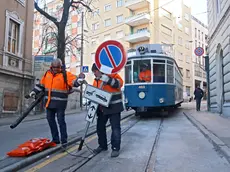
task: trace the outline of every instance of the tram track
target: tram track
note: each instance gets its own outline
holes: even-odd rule
[[[159,125],[157,126],[157,130],[156,134],[152,147],[149,157],[147,160],[144,171],[147,172],[156,172],[154,171],[156,159],[156,152],[158,144],[159,138],[160,140],[160,135],[163,127],[164,117],[161,117]],[[80,164],[78,163],[75,164],[70,167],[64,169],[60,172],[76,172],[86,165],[94,158],[99,154],[93,154],[95,155],[90,155],[89,158]],[[131,124],[127,127],[122,130],[122,135],[123,135],[136,125],[140,120],[138,117],[136,120],[131,123],[133,124]],[[110,141],[109,140],[108,145],[112,142]]]
[[[160,135],[163,127],[164,117],[162,117],[160,123],[158,127],[157,132],[152,148],[148,161],[146,167],[144,171],[147,172],[155,172],[155,171],[154,167],[155,169],[156,157],[156,152],[158,144],[159,138],[160,140]]]
[[[83,161],[80,165],[79,163],[73,164],[73,165],[62,170],[61,172],[75,172],[77,171],[84,166],[89,162],[95,157],[99,154],[91,154],[88,158],[87,156],[87,160]],[[138,119],[136,119],[129,125],[121,131],[121,135],[123,135],[133,127],[140,121],[139,117]],[[109,140],[107,144],[109,145],[111,144],[111,140]],[[127,118],[125,122],[127,121],[127,122],[129,121],[128,118]],[[129,118],[131,118],[130,116]]]

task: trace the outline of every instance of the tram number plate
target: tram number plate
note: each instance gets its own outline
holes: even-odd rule
[[[145,89],[145,86],[140,86],[137,88],[141,89]]]

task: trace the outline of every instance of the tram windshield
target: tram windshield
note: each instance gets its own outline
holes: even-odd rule
[[[154,59],[149,59],[131,60],[127,62],[125,69],[125,83],[129,84],[130,83],[143,83],[143,82],[147,83],[151,82],[158,83],[174,83],[174,65],[173,61],[171,61],[164,59]]]

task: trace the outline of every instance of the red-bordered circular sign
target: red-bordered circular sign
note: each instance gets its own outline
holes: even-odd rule
[[[118,73],[122,68],[126,65],[127,59],[126,53],[123,46],[120,42],[113,40],[108,40],[100,45],[97,50],[95,56],[95,63],[98,69],[102,72],[108,74]]]
[[[194,51],[195,55],[198,56],[202,56],[204,53],[204,49],[201,47],[197,47]]]

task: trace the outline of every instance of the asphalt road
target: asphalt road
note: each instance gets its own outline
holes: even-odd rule
[[[23,123],[19,125],[18,126],[18,127],[14,129],[10,129],[9,125],[5,126],[1,126],[0,129],[1,140],[0,153],[0,157],[2,157],[6,156],[6,153],[17,147],[17,145],[21,144],[26,141],[33,138],[42,137],[48,138],[52,139],[50,131],[47,120],[45,119],[39,119],[41,120],[37,120]],[[76,114],[66,115],[67,130],[69,135],[71,135],[76,134],[76,133],[84,128],[86,124],[85,117],[85,113],[78,113],[80,114]]]
[[[207,139],[183,114],[183,109],[180,109],[163,120],[155,117],[149,117],[146,119],[141,119],[126,132],[122,135],[122,140],[120,156],[116,158],[111,158],[110,156],[111,150],[106,151],[99,154],[85,164],[84,166],[77,170],[81,172],[118,172],[116,171],[125,172],[145,172],[148,166],[148,172],[215,172],[219,171],[224,172],[229,172],[230,165],[224,157],[222,157],[212,144]],[[47,172],[51,171],[64,172],[76,171],[77,166],[84,161],[84,158],[78,157],[73,157],[67,154],[58,154],[50,159],[44,160],[39,166],[39,162],[35,168],[30,167],[28,172],[38,171],[41,172]],[[90,147],[96,147],[97,143],[97,137],[94,137],[89,144]],[[86,149],[79,155],[86,156],[90,155],[90,151]],[[127,125],[137,117],[133,117],[125,123],[123,127]],[[77,154],[76,149],[74,153],[76,156]]]

